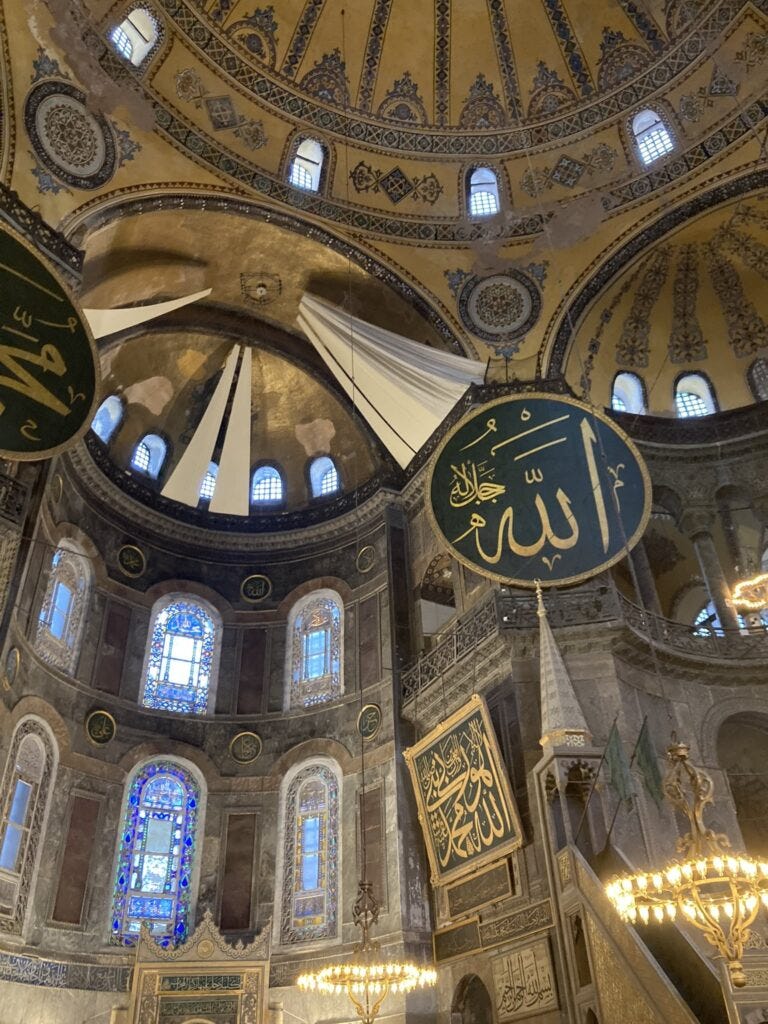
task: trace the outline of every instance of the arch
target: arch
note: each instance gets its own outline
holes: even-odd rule
[[[167,455],[168,445],[164,438],[157,434],[150,433],[143,436],[134,449],[131,459],[131,468],[153,479],[157,479],[163,467]]]
[[[83,631],[93,580],[91,561],[73,540],[63,539],[54,552],[38,617],[35,639],[35,650],[45,662],[71,675],[75,673],[79,657]]]
[[[634,373],[623,371],[616,374],[613,381],[611,396],[611,408],[616,411],[620,411],[635,414],[645,414],[647,410],[644,382],[640,376]]]
[[[733,714],[721,723],[717,733],[717,762],[728,780],[736,816],[746,848],[751,855],[761,859],[768,857],[768,778],[765,774],[765,766],[768,760],[768,714]]]
[[[323,177],[323,171],[326,160],[326,150],[322,143],[312,137],[306,137],[298,141],[290,166],[288,177],[289,183],[295,187],[304,191],[319,192]]]
[[[277,464],[271,463],[263,463],[255,468],[252,475],[251,492],[251,503],[255,505],[273,505],[282,503],[285,495],[285,487],[282,472]]]
[[[480,218],[492,216],[498,213],[500,209],[499,179],[497,174],[491,167],[481,166],[471,169],[467,174],[466,199],[470,218]]]
[[[341,480],[336,463],[330,456],[325,455],[313,459],[310,463],[308,469],[311,496],[315,498],[332,496],[341,490]]]
[[[124,414],[124,406],[122,401],[118,396],[113,394],[104,399],[97,411],[91,423],[91,429],[105,445],[110,441],[122,421]]]
[[[631,130],[635,147],[640,161],[643,166],[647,166],[668,155],[674,148],[674,141],[668,125],[658,112],[650,108],[645,108],[634,115],[631,121]]]
[[[319,758],[297,765],[287,773],[281,787],[280,802],[280,834],[283,838],[279,854],[278,877],[280,881],[276,889],[276,940],[283,944],[336,938],[338,934],[341,879],[340,811],[342,781],[338,765],[330,759]]]
[[[0,804],[2,816],[0,820],[0,932],[18,934],[22,931],[34,881],[37,858],[43,835],[58,762],[58,748],[47,724],[34,717],[20,719],[13,733],[0,789]]]
[[[165,947],[184,941],[188,933],[197,886],[198,862],[197,851],[198,833],[202,839],[205,791],[204,782],[189,764],[168,757],[139,764],[128,780],[117,850],[110,930],[112,943],[131,946],[136,943],[142,922],[146,921],[153,936]]]
[[[147,7],[137,6],[117,25],[113,27],[109,34],[109,39],[116,52],[136,67],[140,67],[160,40],[160,28],[156,17]]]
[[[451,1020],[459,1024],[493,1024],[494,1019],[491,998],[485,985],[481,978],[475,974],[470,974],[462,977],[455,989],[451,1008],[452,1014]]]
[[[218,470],[218,466],[216,462],[211,461],[201,484],[199,494],[200,499],[209,503],[214,495]]]
[[[289,613],[287,632],[286,679],[284,705],[286,710],[312,707],[340,697],[343,693],[344,608],[340,596],[331,589],[314,590],[298,600]]]
[[[677,416],[681,418],[699,417],[713,414],[718,411],[714,391],[708,379],[702,373],[687,373],[679,376],[675,382],[674,391],[675,406]]]
[[[764,358],[757,358],[750,366],[747,371],[747,381],[755,401],[763,401],[768,400],[768,360]]]
[[[143,670],[140,703],[144,706],[175,713],[205,715],[214,711],[222,631],[221,617],[212,605],[200,598],[187,594],[174,593],[159,599],[153,606]]]

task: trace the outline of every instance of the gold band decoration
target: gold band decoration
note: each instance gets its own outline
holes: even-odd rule
[[[102,709],[97,709],[90,712],[87,716],[84,724],[85,732],[89,742],[98,747],[106,746],[114,739],[117,730],[115,718],[108,712]]]
[[[122,546],[119,550],[117,556],[118,565],[122,573],[131,578],[138,578],[146,571],[146,558],[143,551],[138,547],[131,544],[127,544]]]
[[[16,647],[11,647],[7,653],[2,678],[4,689],[9,690],[15,682],[20,664],[20,650]]]
[[[242,581],[240,589],[241,596],[244,601],[254,604],[259,603],[265,600],[271,595],[272,589],[272,583],[269,577],[263,574],[251,574]]]
[[[376,704],[366,704],[361,710],[357,719],[357,728],[360,735],[364,740],[372,740],[377,734],[381,726],[382,720],[382,715],[380,706]]]
[[[366,545],[359,550],[356,559],[356,566],[359,572],[366,574],[372,570],[376,561],[376,552],[373,545]]]
[[[456,559],[479,574],[513,586],[534,587],[537,579],[548,585],[574,584],[599,573],[623,558],[642,536],[650,516],[651,490],[647,468],[634,443],[603,413],[575,399],[540,393],[508,396],[480,407],[459,422],[443,441],[433,461],[429,482],[427,506],[434,529]]]
[[[441,884],[474,871],[483,864],[496,860],[522,845],[522,832],[517,809],[501,754],[485,702],[479,695],[474,695],[467,703],[404,753],[410,772],[416,796],[419,818],[424,835],[434,884]]]
[[[229,752],[232,759],[237,763],[241,765],[246,765],[255,762],[260,755],[262,750],[262,741],[259,735],[250,731],[244,731],[235,735],[230,742],[229,747]]]
[[[0,229],[0,457],[22,460],[35,460],[50,457],[71,447],[89,428],[98,399],[100,380],[98,356],[90,328],[64,283],[33,247],[17,232],[4,225]]]

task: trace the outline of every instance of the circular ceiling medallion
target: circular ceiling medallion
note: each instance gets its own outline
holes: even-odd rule
[[[114,138],[108,122],[102,115],[93,113],[86,108],[84,94],[69,83],[56,80],[40,82],[28,95],[25,108],[25,124],[37,158],[58,178],[74,188],[95,189],[104,185],[114,174],[116,163],[116,152]]]
[[[141,576],[146,569],[146,558],[142,550],[136,546],[131,544],[127,544],[122,546],[119,550],[117,556],[118,565],[122,573],[131,578],[137,578]]]
[[[377,734],[380,728],[382,721],[382,714],[380,706],[376,704],[366,704],[361,710],[358,716],[357,723],[357,728],[360,735],[364,740],[372,740]]]
[[[510,270],[482,278],[473,275],[464,285],[460,292],[458,301],[459,313],[463,323],[472,333],[496,346],[506,345],[522,338],[537,322],[541,309],[541,297],[538,287],[528,275],[518,270]]]
[[[20,652],[18,648],[13,647],[7,652],[2,678],[4,689],[9,690],[13,684],[17,676],[20,663]]]
[[[86,735],[89,741],[96,746],[104,746],[111,742],[117,731],[115,719],[110,713],[102,709],[97,709],[89,712],[84,724]]]
[[[356,566],[359,572],[366,574],[372,570],[376,562],[376,553],[375,548],[371,545],[365,545],[358,553],[356,559]]]
[[[240,589],[241,596],[245,602],[254,604],[259,603],[267,599],[270,595],[272,591],[272,583],[269,577],[262,574],[251,574],[242,581]]]
[[[235,762],[242,765],[246,765],[252,763],[257,760],[262,750],[262,741],[258,734],[250,731],[244,731],[235,735],[232,739],[229,745],[229,751],[230,755]]]

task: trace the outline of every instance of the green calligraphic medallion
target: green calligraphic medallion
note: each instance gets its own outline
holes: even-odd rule
[[[18,460],[34,460],[51,456],[71,446],[89,428],[99,393],[99,364],[95,345],[87,322],[65,285],[34,249],[14,231],[3,225],[0,229],[0,456]]]
[[[429,509],[433,526],[458,560],[480,574],[510,585],[533,587],[538,579],[545,585],[571,585],[597,574],[624,557],[642,536],[650,516],[651,490],[647,468],[636,446],[605,414],[571,398],[537,393],[510,396],[481,406],[458,423],[441,445],[434,459],[429,484]]]
[[[88,741],[97,746],[106,746],[115,736],[117,729],[115,720],[110,713],[102,709],[97,709],[90,712],[85,719],[85,730]]]
[[[372,740],[377,734],[380,728],[382,721],[382,715],[380,706],[376,704],[366,704],[361,710],[357,719],[357,728],[360,735],[364,740]]]

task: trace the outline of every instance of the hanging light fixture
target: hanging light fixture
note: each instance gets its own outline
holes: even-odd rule
[[[736,584],[732,592],[731,603],[738,609],[746,611],[758,611],[768,608],[768,573],[759,573]]]
[[[746,986],[747,979],[741,962],[746,941],[761,904],[768,907],[768,862],[757,861],[747,855],[731,853],[729,838],[704,827],[703,808],[712,801],[713,783],[709,774],[689,764],[689,746],[678,742],[673,733],[673,743],[666,754],[671,764],[662,786],[671,804],[685,815],[691,830],[678,840],[678,849],[684,859],[671,862],[660,870],[651,870],[611,880],[606,886],[606,893],[622,918],[631,923],[658,923],[678,917],[696,927],[726,960],[732,984],[736,987]]]

